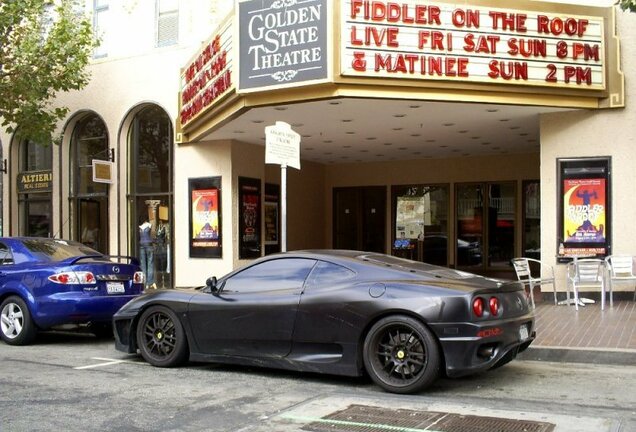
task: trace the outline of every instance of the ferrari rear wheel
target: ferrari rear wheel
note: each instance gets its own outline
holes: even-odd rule
[[[408,316],[397,315],[384,318],[377,322],[370,330],[365,339],[363,350],[363,358],[366,370],[374,382],[389,392],[404,394],[421,391],[433,383],[438,376],[441,361],[439,349],[434,336],[421,322]]]
[[[141,316],[137,328],[137,343],[143,358],[149,363],[155,366],[162,367],[170,367],[177,366],[183,363],[187,360],[189,353],[188,345],[185,333],[183,327],[176,314],[168,308],[163,306],[154,306],[145,311]]]
[[[0,336],[7,344],[14,345],[26,345],[33,341],[37,333],[37,328],[31,317],[30,312],[25,302],[20,297],[14,296],[10,296],[4,300],[0,306]]]

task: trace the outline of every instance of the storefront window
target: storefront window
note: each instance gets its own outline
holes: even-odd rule
[[[49,237],[53,235],[52,228],[52,150],[51,145],[42,145],[29,140],[23,140],[20,145],[20,158],[19,163],[20,171],[18,178],[19,234],[27,236]],[[37,179],[43,181],[31,181]]]
[[[108,253],[108,185],[94,182],[92,174],[92,159],[103,160],[109,160],[109,150],[106,126],[99,116],[91,113],[78,121],[73,132],[71,144],[70,212],[71,216],[72,238],[83,243],[92,248],[103,253]]]
[[[139,258],[146,276],[147,286],[155,288],[169,288],[173,286],[172,232],[171,223],[173,219],[172,206],[173,193],[172,184],[172,159],[173,129],[171,121],[166,112],[156,106],[148,106],[135,115],[129,137],[130,156],[130,187],[131,205],[129,210],[131,221],[131,248]]]
[[[448,215],[449,189],[448,185],[409,185],[393,187],[392,193],[393,211],[394,216],[393,221],[394,231],[392,251],[394,255],[400,256],[432,264],[444,266],[448,265]]]
[[[541,211],[540,200],[540,182],[536,180],[524,182],[523,187],[523,256],[540,260],[541,259],[540,242],[540,216]]]
[[[456,263],[458,267],[468,267],[477,268],[506,267],[514,256],[515,210],[515,182],[504,182],[503,183],[471,184],[458,185],[456,191],[457,236]]]

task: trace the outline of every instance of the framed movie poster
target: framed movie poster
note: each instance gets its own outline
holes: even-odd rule
[[[222,258],[222,241],[221,228],[222,224],[221,201],[221,177],[208,177],[206,178],[197,178],[189,179],[189,231],[190,235],[189,248],[190,257],[201,258]]]
[[[280,209],[280,185],[272,184],[267,183],[265,186],[264,205],[264,235],[265,255],[280,252],[280,219],[279,215]]]
[[[238,177],[239,189],[239,259],[247,259],[256,258],[261,256],[261,179]]]
[[[559,159],[559,205],[557,257],[561,263],[575,257],[605,257],[611,253],[610,183],[610,158],[606,157],[596,158]]]

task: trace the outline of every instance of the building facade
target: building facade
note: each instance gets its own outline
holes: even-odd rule
[[[512,8],[493,1],[475,0],[467,4],[344,0],[207,2],[181,1],[86,2],[103,41],[91,65],[92,81],[83,91],[59,95],[59,103],[71,108],[68,119],[60,125],[62,144],[48,146],[0,134],[7,171],[2,177],[2,231],[4,235],[48,235],[79,240],[106,253],[140,256],[150,283],[160,287],[195,286],[282,247],[282,203],[286,203],[286,249],[334,248],[372,250],[490,275],[513,277],[510,259],[517,256],[539,257],[557,268],[558,290],[565,290],[564,263],[573,256],[636,254],[631,216],[636,207],[630,191],[636,165],[634,143],[636,112],[629,102],[636,88],[629,78],[634,65],[635,16],[607,4],[601,7],[561,2],[516,2]],[[266,126],[287,122],[300,136],[300,170],[288,166],[284,184],[280,165],[266,163]]]

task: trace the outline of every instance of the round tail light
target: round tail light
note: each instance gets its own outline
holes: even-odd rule
[[[497,298],[495,297],[491,297],[489,301],[489,306],[490,312],[492,316],[497,316],[499,309],[499,303]]]
[[[474,314],[478,317],[482,317],[484,312],[484,300],[480,297],[478,297],[473,300],[473,304],[472,305]]]

